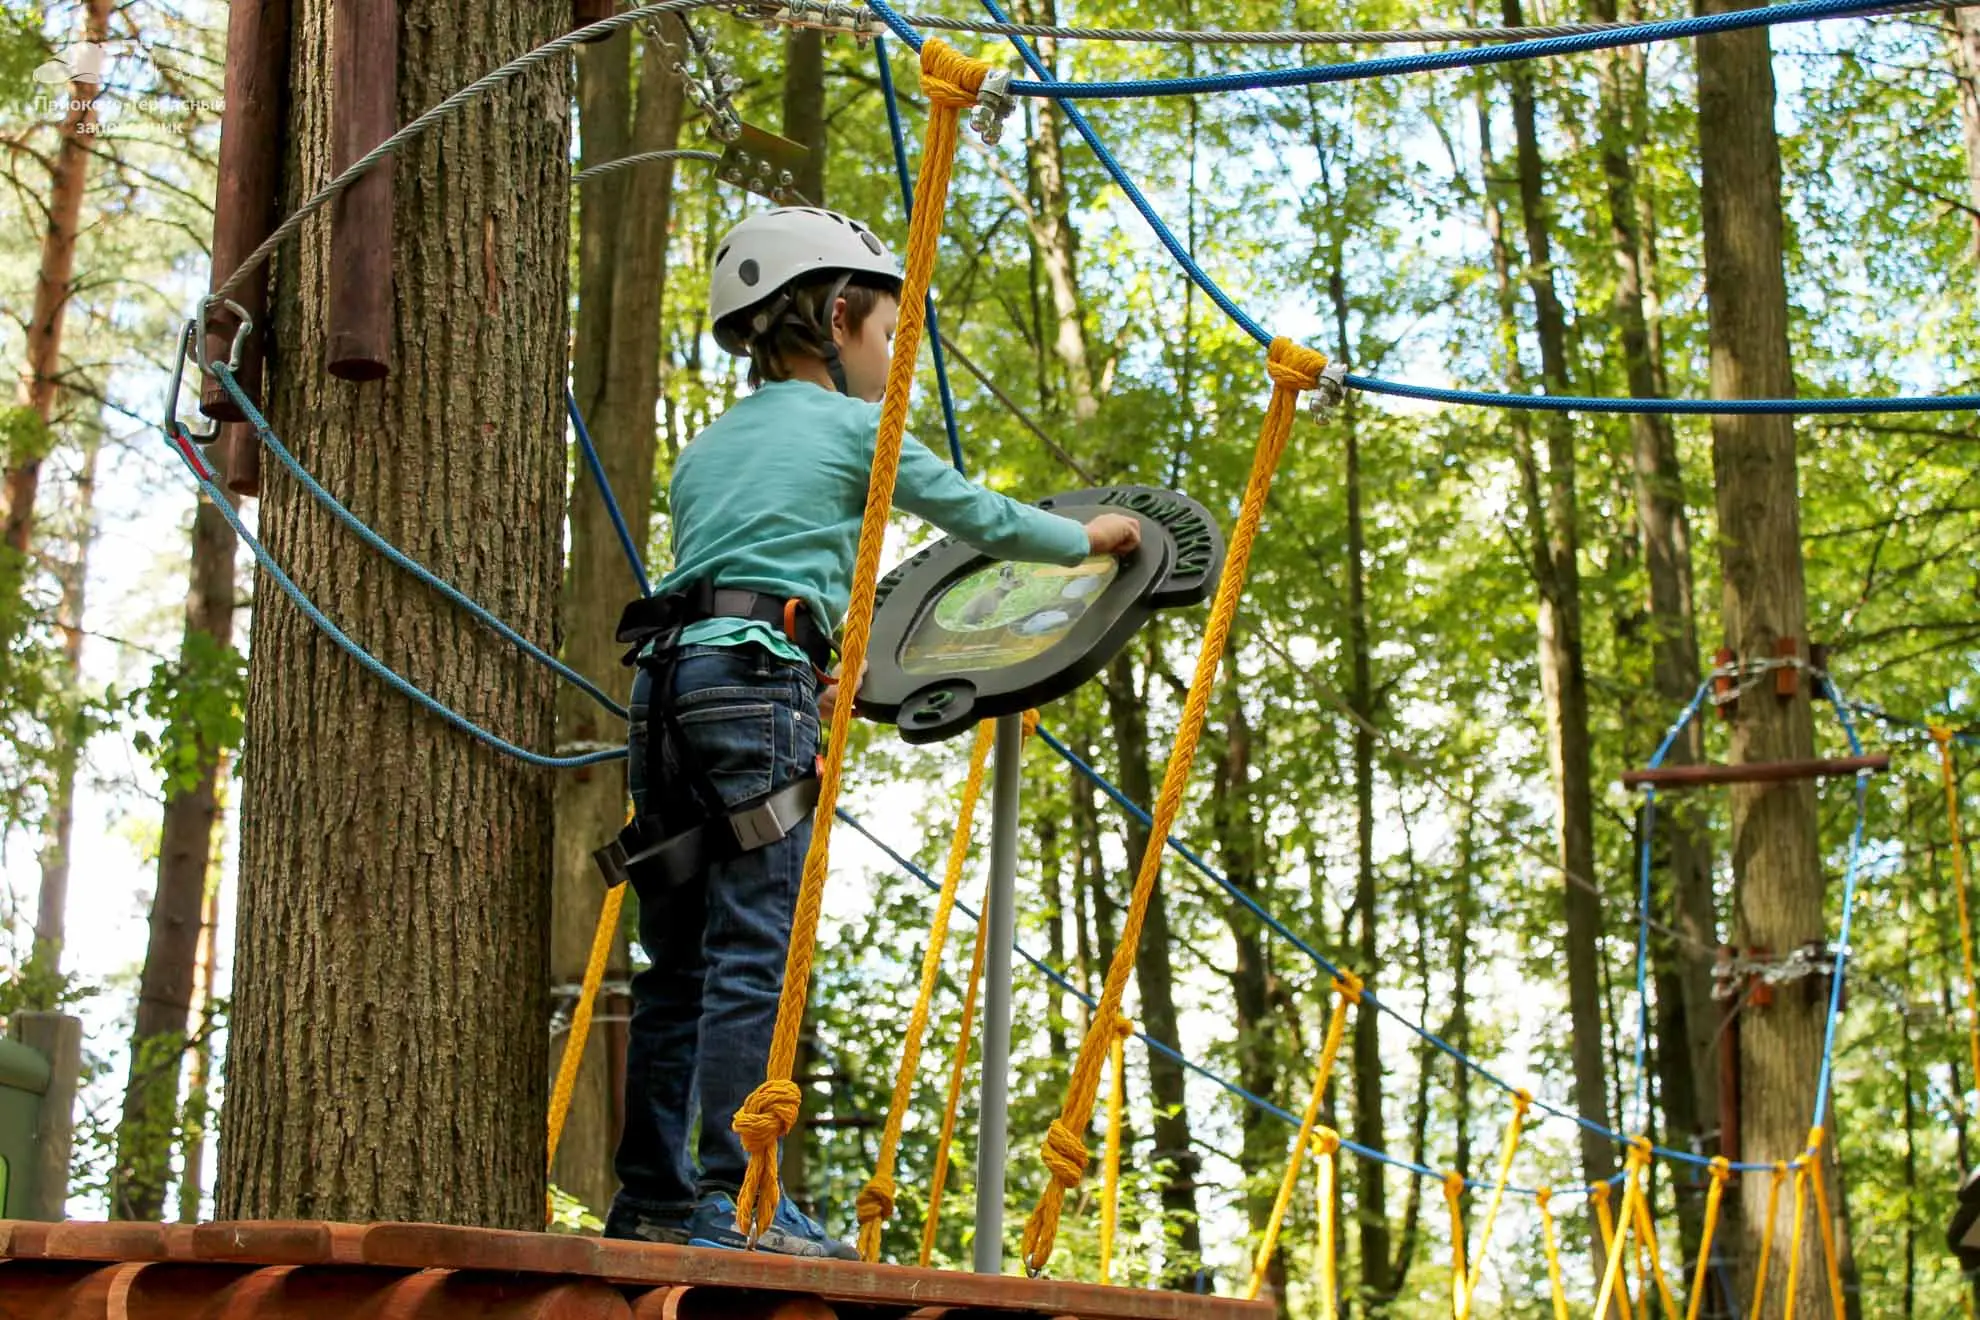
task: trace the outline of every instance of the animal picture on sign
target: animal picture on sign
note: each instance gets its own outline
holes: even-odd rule
[[[1111,556],[1094,556],[1075,566],[1005,563],[985,567],[949,587],[910,632],[901,655],[901,669],[910,674],[927,675],[953,673],[959,668],[990,669],[1026,661],[1043,653],[1068,633],[1117,575],[1117,561]]]

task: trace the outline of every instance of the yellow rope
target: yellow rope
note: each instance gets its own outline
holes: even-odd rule
[[[1452,1311],[1454,1316],[1460,1316],[1465,1303],[1468,1275],[1465,1247],[1462,1202],[1465,1184],[1463,1175],[1455,1171],[1447,1171],[1443,1177],[1443,1192],[1449,1214],[1452,1255]]]
[[[1111,1265],[1117,1220],[1123,1115],[1125,1106],[1124,1068],[1125,1062],[1125,1042],[1134,1032],[1132,1021],[1118,1017],[1114,1023],[1110,1054],[1111,1071],[1106,1142],[1103,1160],[1103,1175],[1099,1240],[1099,1284],[1106,1285],[1111,1282]]]
[[[1613,1261],[1618,1255],[1615,1237],[1615,1225],[1610,1206],[1611,1186],[1605,1182],[1593,1184],[1589,1190],[1589,1200],[1594,1207],[1605,1254],[1605,1261]],[[1616,1301],[1622,1320],[1633,1320],[1630,1294],[1625,1282]],[[1606,1310],[1598,1310],[1595,1314],[1597,1320],[1607,1320]]]
[[[1225,644],[1242,595],[1247,566],[1276,468],[1290,436],[1299,392],[1313,388],[1327,358],[1282,338],[1272,341],[1266,363],[1274,388],[1264,416],[1247,486],[1229,541],[1222,575],[1210,610],[1195,669],[1155,806],[1149,835],[1096,1012],[1076,1058],[1060,1114],[1049,1127],[1042,1155],[1051,1177],[1023,1232],[1023,1259],[1029,1272],[1041,1272],[1050,1259],[1066,1192],[1079,1184],[1090,1158],[1083,1138],[1096,1100],[1109,1023],[1119,1014],[1150,900],[1200,741]],[[933,223],[940,224],[940,201],[931,208],[916,200],[917,219],[933,211]],[[903,308],[924,291],[918,286],[903,291]]]
[[[1803,1246],[1807,1194],[1808,1160],[1804,1155],[1792,1163],[1795,1170],[1794,1183],[1792,1228],[1785,1286],[1786,1293],[1783,1309],[1783,1320],[1793,1320],[1796,1311],[1797,1289]]]
[[[546,1167],[553,1167],[587,1043],[596,998],[608,964],[624,898],[624,886],[611,886],[606,890],[577,1000],[553,1087],[548,1114]],[[547,1192],[545,1224],[551,1221],[554,1207]]]
[[[1650,1144],[1647,1138],[1637,1137],[1631,1141],[1625,1167],[1626,1171],[1624,1197],[1620,1212],[1616,1241],[1609,1247],[1606,1267],[1602,1277],[1594,1314],[1599,1319],[1607,1316],[1619,1282],[1630,1228],[1636,1216],[1636,1206],[1642,1195],[1641,1178],[1650,1156]],[[1598,1211],[1606,1212],[1606,1198],[1597,1201]],[[1626,1299],[1623,1308],[1628,1315]]]
[[[1314,387],[1328,356],[1277,337],[1265,355],[1265,370],[1271,374],[1271,396],[1251,460],[1251,473],[1224,558],[1224,572],[1210,614],[1168,761],[1135,882],[1096,1013],[1080,1046],[1063,1102],[1045,1135],[1043,1159],[1051,1178],[1024,1228],[1024,1266],[1035,1275],[1049,1262],[1067,1192],[1088,1172],[1085,1136],[1099,1089],[1107,1026],[1119,1014],[1156,879],[1162,870],[1162,854],[1178,816],[1218,677],[1218,669],[1243,590],[1243,580],[1273,477],[1291,433],[1300,392]]]
[[[1814,1191],[1818,1222],[1827,1270],[1827,1280],[1834,1317],[1845,1316],[1843,1287],[1839,1258],[1824,1180],[1822,1148],[1825,1134],[1821,1126],[1810,1129],[1808,1141],[1809,1152],[1807,1156],[1810,1177]]]
[[[930,1267],[935,1242],[969,1052],[975,1011],[987,947],[981,919],[978,924],[968,983],[965,989],[940,1137],[936,1145],[927,1212],[924,1222],[918,1261],[923,1268]],[[984,904],[978,912],[987,911],[988,885],[986,881]]]
[[[1351,973],[1340,973],[1334,979],[1335,998],[1308,1102],[1290,1152],[1287,1165],[1257,1253],[1244,1296],[1248,1299],[1256,1298],[1261,1290],[1299,1174],[1305,1150],[1316,1129],[1326,1090],[1342,1043],[1349,1005],[1360,1003],[1363,982]]]
[[[1513,1094],[1513,1112],[1506,1129],[1499,1170],[1493,1186],[1482,1227],[1477,1237],[1473,1261],[1456,1312],[1457,1320],[1467,1320],[1478,1281],[1507,1185],[1525,1121],[1533,1102],[1531,1094],[1524,1090],[1516,1090]]]
[[[929,105],[921,172],[916,187],[904,264],[899,315],[877,432],[871,474],[841,641],[841,672],[857,674],[863,671],[875,602],[879,563],[891,507],[921,337],[957,143],[959,110],[972,104],[990,65],[965,57],[938,39],[930,39],[921,50],[921,86]],[[829,858],[829,844],[855,703],[846,700],[835,705],[827,753],[822,764],[812,833],[793,914],[784,977],[764,1080],[737,1111],[732,1123],[751,1159],[737,1198],[737,1228],[752,1241],[772,1222],[779,1200],[776,1149],[796,1122],[801,1095],[791,1076],[802,1025]]]
[[[1780,1191],[1788,1172],[1788,1165],[1777,1161],[1772,1167],[1759,1256],[1756,1271],[1750,1320],[1761,1320],[1777,1216]]]
[[[1969,1040],[1969,1087],[1980,1087],[1980,991],[1976,990],[1974,948],[1967,894],[1968,882],[1961,828],[1957,779],[1952,750],[1953,730],[1936,724],[1931,727],[1931,735],[1938,745],[1950,832],[1956,902],[1962,953]]]
[[[1320,1258],[1318,1276],[1320,1320],[1335,1320],[1338,1310],[1337,1263],[1335,1249],[1335,1155],[1340,1145],[1340,1135],[1330,1128],[1323,1126],[1316,1129],[1313,1136],[1316,1159],[1316,1188]]]
[[[1649,1308],[1648,1293],[1640,1275],[1643,1254],[1647,1254],[1649,1267],[1666,1320],[1679,1320],[1679,1309],[1662,1267],[1660,1250],[1656,1235],[1650,1195],[1647,1188],[1645,1194],[1638,1199],[1636,1220],[1639,1249],[1639,1293],[1646,1314]]]
[[[1725,1157],[1716,1157],[1710,1161],[1710,1185],[1708,1190],[1698,1250],[1698,1259],[1684,1320],[1697,1320],[1708,1284],[1708,1269],[1724,1191],[1730,1172],[1730,1163]]]
[[[968,858],[974,814],[982,793],[995,733],[995,720],[980,722],[973,745],[955,827],[925,949],[918,992],[907,1027],[889,1110],[885,1121],[873,1175],[857,1196],[858,1248],[863,1260],[877,1263],[885,1222],[893,1216],[896,1192],[894,1173],[903,1123],[910,1104],[923,1041],[935,993],[957,891]]]
[[[1536,1189],[1535,1198],[1543,1226],[1543,1240],[1547,1263],[1554,1320],[1571,1320],[1565,1293],[1559,1256],[1558,1237],[1555,1221],[1550,1209],[1551,1187],[1543,1186]]]

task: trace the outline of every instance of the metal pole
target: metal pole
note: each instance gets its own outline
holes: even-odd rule
[[[974,1266],[976,1272],[1001,1274],[1003,1265],[1003,1220],[1007,1142],[1007,1096],[1011,1027],[1012,952],[1015,938],[1015,886],[1023,735],[1021,715],[1001,717],[997,722],[991,816],[990,880],[982,936],[987,941],[984,995]]]

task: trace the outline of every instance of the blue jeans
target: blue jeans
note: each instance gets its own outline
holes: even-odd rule
[[[635,871],[632,882],[639,899],[639,938],[652,966],[634,978],[626,1076],[626,1118],[615,1165],[621,1185],[612,1216],[678,1222],[701,1195],[738,1189],[748,1161],[730,1120],[764,1075],[784,972],[791,920],[811,830],[808,820],[778,843],[739,856],[671,888]],[[727,806],[767,793],[812,769],[819,741],[815,676],[809,667],[779,658],[760,646],[689,646],[678,651],[671,685],[682,748],[653,709],[656,673],[642,660],[630,706],[629,788],[637,811],[657,814],[669,832],[695,825],[702,817],[687,765],[696,763]],[[700,1115],[698,1150],[690,1145],[695,1110]]]

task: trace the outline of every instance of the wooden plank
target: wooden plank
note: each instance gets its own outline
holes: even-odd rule
[[[224,455],[221,477],[227,489],[243,498],[258,498],[260,494],[261,445],[253,429],[245,423],[223,423],[219,448]]]
[[[0,1261],[0,1316],[8,1320],[108,1320],[111,1292],[131,1275],[148,1267],[143,1263],[100,1264],[96,1262],[17,1260]]]
[[[1677,788],[1712,785],[1786,782],[1851,775],[1866,771],[1879,772],[1888,769],[1890,756],[1880,755],[1760,763],[1683,765],[1628,771],[1622,775],[1622,783],[1629,788],[1648,787]]]
[[[192,1231],[188,1226],[136,1223],[0,1221],[0,1258],[87,1261],[163,1261],[182,1255],[189,1249]]]
[[[227,47],[210,289],[217,289],[274,228],[288,85],[290,0],[232,0],[228,7]],[[267,271],[265,266],[235,296],[257,325],[246,346],[236,379],[251,399],[260,399],[267,326],[266,301]],[[216,309],[204,349],[209,358],[226,359],[237,322],[230,313]],[[202,389],[201,409],[209,418],[242,421],[239,409],[215,381],[206,380]]]
[[[360,1257],[364,1264],[405,1268],[438,1267],[456,1270],[494,1270],[589,1276],[597,1275],[598,1240],[571,1234],[536,1233],[428,1224],[378,1224],[365,1227],[360,1243]]]
[[[326,367],[333,376],[348,381],[375,381],[387,376],[393,335],[392,244],[394,162],[389,157],[369,170],[332,202]],[[333,37],[332,172],[339,174],[392,134],[397,124],[398,0],[335,0]]]
[[[258,1271],[251,1266],[153,1262],[116,1280],[107,1299],[108,1320],[209,1320],[220,1311],[238,1284]]]

